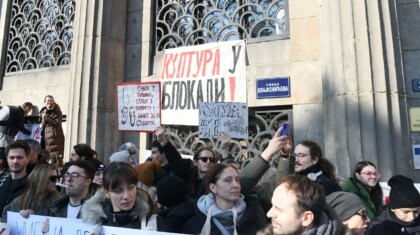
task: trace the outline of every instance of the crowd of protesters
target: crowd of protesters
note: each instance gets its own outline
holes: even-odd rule
[[[1,221],[7,222],[7,211],[17,212],[26,219],[32,214],[50,217],[79,218],[85,222],[95,225],[92,234],[100,234],[101,226],[109,226],[176,233],[209,235],[214,234],[232,235],[253,234],[420,234],[420,195],[411,179],[402,175],[393,176],[387,183],[391,187],[388,204],[384,206],[382,190],[379,183],[380,174],[375,164],[368,161],[357,162],[352,175],[341,183],[337,179],[335,166],[323,155],[320,147],[316,142],[309,140],[299,141],[293,149],[290,135],[280,136],[281,128],[273,136],[262,153],[249,161],[246,165],[238,163],[226,150],[230,140],[225,132],[218,136],[222,147],[218,150],[205,146],[197,150],[191,159],[184,159],[167,137],[164,128],[160,127],[155,130],[156,139],[151,143],[151,156],[143,163],[137,164],[133,156],[139,152],[133,143],[126,143],[104,161],[110,164],[104,164],[88,144],[78,143],[71,150],[70,161],[64,164],[60,162],[63,150],[60,142],[65,140],[56,122],[61,121],[61,112],[51,96],[46,96],[41,123],[47,138],[40,144],[32,139],[9,141],[9,135],[3,138],[8,141],[0,150],[0,201]],[[42,227],[43,234],[49,232],[49,221],[47,218]],[[51,133],[58,134],[56,142],[53,138],[49,140]],[[41,154],[44,148],[49,154]]]

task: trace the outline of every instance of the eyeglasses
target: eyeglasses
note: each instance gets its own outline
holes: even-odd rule
[[[369,171],[367,172],[360,172],[360,174],[367,175],[365,176],[371,177],[373,176],[379,178],[381,176],[379,172],[373,172]]]
[[[367,212],[365,211],[361,211],[363,212],[356,212],[355,215],[358,215],[362,217],[363,221],[367,221],[369,219],[367,215]]]
[[[49,179],[52,183],[56,183],[57,179],[58,181],[58,176],[54,175],[51,175],[49,178]]]
[[[310,154],[298,153],[299,154],[293,153],[288,154],[292,157],[297,158],[302,158],[308,156],[310,156]]]
[[[209,162],[212,163],[214,162],[214,158],[212,157],[199,157],[198,160],[200,160],[204,162],[205,164],[207,161],[211,161]]]
[[[86,178],[86,176],[83,176],[76,172],[72,172],[72,173],[67,172],[63,174],[64,179],[67,179],[69,176],[71,180],[76,180],[80,177]]]

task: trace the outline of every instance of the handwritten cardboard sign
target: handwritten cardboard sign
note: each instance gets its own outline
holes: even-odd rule
[[[247,104],[243,103],[232,102],[224,103],[212,103],[204,102],[199,104],[199,138],[211,138],[215,136],[220,132],[225,132],[229,133],[232,138],[237,138],[248,139],[248,109]]]
[[[160,87],[160,82],[152,82],[148,83],[126,83],[117,85],[118,107],[118,130],[123,131],[153,132],[157,127],[161,125],[161,116]]]
[[[162,87],[162,124],[189,125],[198,125],[198,107],[201,102],[247,102],[247,88],[245,52],[245,42],[241,40],[224,42],[210,43],[195,46],[181,47],[165,50],[164,54],[162,70],[160,79]]]

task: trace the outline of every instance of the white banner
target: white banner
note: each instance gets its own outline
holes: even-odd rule
[[[198,125],[198,108],[200,102],[247,102],[247,95],[246,91],[247,87],[245,53],[245,41],[229,41],[227,42],[209,43],[204,45],[183,47],[165,50],[161,75],[162,97],[162,124],[190,125]]]
[[[199,138],[212,138],[216,136],[219,132],[225,132],[229,133],[230,137],[235,138],[248,139],[248,108],[246,103],[238,103],[234,102],[224,103],[212,103],[204,102],[199,104]]]
[[[19,131],[17,134],[16,139],[22,139],[20,140],[30,139],[34,139],[38,141],[40,144],[41,140],[41,131],[40,124],[24,124],[25,128],[32,131],[30,135],[26,135],[23,133]]]
[[[49,218],[49,231],[46,235],[86,235],[90,233],[95,225],[83,223],[80,219],[72,219],[53,217],[47,217],[43,216],[31,215],[26,219],[22,217],[19,213],[12,212],[8,212],[7,217],[8,223],[7,223],[10,227],[10,235],[42,235],[42,227],[47,218]],[[173,233],[160,232],[135,229],[120,228],[118,227],[102,226],[100,234],[103,235],[113,235],[117,234],[132,235],[142,234],[147,235],[176,235]],[[0,225],[0,232],[2,227]]]
[[[153,132],[161,123],[160,113],[161,109],[160,94],[160,84],[158,81],[153,83],[131,83],[119,84],[117,89],[118,103],[118,129],[121,131],[132,131]]]

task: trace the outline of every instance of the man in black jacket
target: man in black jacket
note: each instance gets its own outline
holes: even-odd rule
[[[30,147],[25,141],[21,140],[17,140],[8,145],[7,149],[6,147],[7,160],[9,167],[10,174],[0,187],[0,211],[3,211],[4,207],[11,202],[17,197],[24,193],[27,189],[27,178],[26,167],[29,161],[29,157]]]
[[[9,110],[10,110],[9,114],[9,118],[6,120],[0,121],[0,147],[5,147],[13,141],[16,135],[20,131],[27,135],[31,135],[31,131],[26,129],[24,126],[24,117],[25,113],[30,113],[33,107],[32,103],[26,102],[20,106],[8,106]]]

